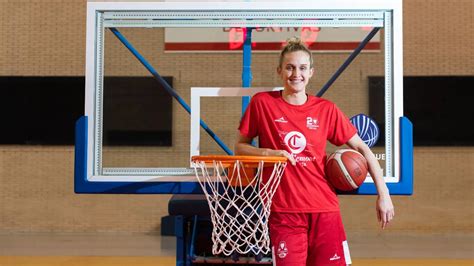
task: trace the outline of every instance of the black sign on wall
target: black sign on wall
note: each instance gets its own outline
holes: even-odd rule
[[[2,116],[2,126],[0,132],[0,144],[53,145],[74,145],[75,123],[78,118],[84,115],[84,100],[85,82],[84,77],[18,77],[0,77],[0,109]],[[104,84],[104,145],[122,145],[133,146],[137,145],[168,146],[172,145],[172,98],[152,77],[105,77]],[[172,86],[172,77],[165,77],[166,81]]]
[[[408,76],[404,78],[404,116],[408,117],[413,124],[414,146],[474,146],[474,128],[473,124],[474,110],[472,103],[474,99],[474,76]],[[369,77],[369,116],[376,120],[381,131],[380,139],[377,144],[383,144],[385,136],[384,93],[384,77]]]

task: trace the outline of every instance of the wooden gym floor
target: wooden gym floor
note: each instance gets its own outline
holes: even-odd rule
[[[88,235],[80,234],[12,234],[0,235],[0,266],[118,266],[171,266],[175,265],[175,237],[164,237],[157,235],[143,235],[92,234]],[[366,234],[354,234],[348,236],[354,266],[417,266],[422,265],[449,266],[453,265],[466,266],[474,266],[474,235],[415,235],[388,233],[374,235]]]

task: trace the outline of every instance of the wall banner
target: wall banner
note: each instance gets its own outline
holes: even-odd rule
[[[372,29],[368,27],[333,28],[305,27],[301,28],[295,27],[268,27],[266,28],[255,28],[252,32],[252,50],[258,52],[276,52],[280,50],[286,39],[295,36],[301,38],[308,46],[312,50],[316,52],[349,52],[353,51]],[[241,52],[246,33],[247,28],[165,28],[165,52]],[[376,52],[380,51],[380,31],[374,37],[366,46],[363,51],[368,52]]]

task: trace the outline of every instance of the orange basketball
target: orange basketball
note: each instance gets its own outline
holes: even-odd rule
[[[329,156],[327,160],[325,172],[328,180],[336,189],[344,191],[349,191],[357,189],[364,181],[368,172],[368,164],[363,155],[356,151],[351,149],[339,149]]]

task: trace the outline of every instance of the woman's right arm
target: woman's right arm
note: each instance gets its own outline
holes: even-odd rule
[[[284,150],[276,150],[265,148],[260,148],[250,145],[253,139],[247,137],[240,134],[240,131],[237,132],[236,142],[234,148],[235,155],[242,155],[265,156],[282,156],[288,158],[291,164],[295,165],[296,163],[295,159],[291,155],[291,154]]]

